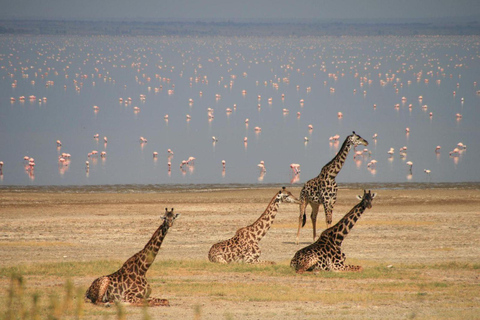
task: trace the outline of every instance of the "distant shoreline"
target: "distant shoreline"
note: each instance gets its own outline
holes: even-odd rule
[[[269,183],[267,184],[170,184],[128,184],[106,185],[81,185],[77,186],[71,185],[63,186],[59,185],[49,186],[34,186],[14,185],[4,186],[0,185],[0,193],[9,192],[20,193],[24,192],[41,193],[144,193],[167,192],[203,192],[210,191],[233,190],[269,189],[284,186],[291,188],[301,188],[304,183],[296,184]],[[480,190],[480,182],[463,182],[459,183],[338,183],[339,189],[367,189],[378,190],[382,189],[401,190],[430,189],[448,189],[471,190]]]
[[[145,22],[133,21],[104,21],[40,20],[0,19],[0,34],[27,35],[104,35],[127,36],[238,36],[291,36],[295,37],[314,36],[422,36],[445,35],[480,35],[480,21],[473,19],[464,21],[402,22],[373,22],[369,23],[357,22],[239,22],[227,21],[223,22],[185,21],[149,21]]]

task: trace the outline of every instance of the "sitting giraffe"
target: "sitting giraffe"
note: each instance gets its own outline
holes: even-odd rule
[[[227,240],[214,244],[209,251],[208,257],[211,262],[226,263],[236,262],[253,263],[262,263],[259,259],[261,252],[259,245],[260,240],[263,238],[271,226],[274,220],[281,202],[298,203],[298,199],[283,187],[271,200],[265,211],[262,214],[254,223],[246,227],[237,230],[235,236]]]
[[[306,224],[306,209],[309,203],[312,208],[311,218],[313,227],[313,242],[316,238],[316,220],[320,205],[323,205],[326,218],[327,229],[332,225],[332,214],[333,208],[336,202],[338,188],[335,179],[341,169],[352,146],[362,145],[367,146],[369,143],[354,132],[345,139],[345,140],[336,156],[328,163],[324,166],[318,176],[306,182],[303,187],[300,194],[300,209],[299,222],[296,240],[297,245],[299,242],[299,237],[300,229]]]
[[[327,271],[360,271],[363,269],[361,266],[345,265],[345,255],[341,250],[341,246],[343,241],[365,210],[372,207],[372,200],[377,194],[365,191],[363,196],[356,196],[362,201],[355,206],[337,223],[324,231],[316,242],[296,252],[290,264],[298,273],[302,273],[306,271],[316,271],[320,270]]]
[[[165,207],[165,214],[162,218],[163,222],[153,235],[144,248],[127,260],[119,270],[109,275],[100,277],[93,281],[86,293],[85,298],[93,303],[99,304],[103,303],[107,304],[112,302],[121,301],[132,305],[141,306],[145,305],[152,306],[169,306],[168,299],[150,298],[151,289],[146,278],[146,273],[154,261],[157,254],[167,233],[168,229],[172,226],[174,221],[180,214],[173,214],[173,207],[170,212]]]

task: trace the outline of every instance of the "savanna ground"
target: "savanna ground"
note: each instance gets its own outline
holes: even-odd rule
[[[361,264],[365,271],[358,273],[323,273],[297,275],[288,265],[297,250],[312,242],[312,232],[310,218],[300,234],[300,245],[295,244],[298,221],[298,205],[282,204],[274,224],[260,244],[264,260],[274,261],[277,265],[218,265],[208,262],[207,253],[211,245],[234,235],[236,230],[255,221],[278,189],[261,188],[255,189],[198,190],[146,193],[114,193],[14,192],[0,189],[0,319],[77,319],[313,319],[480,319],[480,189],[452,189],[378,190],[371,209],[366,211],[342,245],[349,264]],[[181,215],[166,237],[161,250],[147,276],[152,286],[152,296],[169,299],[171,307],[144,308],[127,306],[100,307],[83,301],[84,292],[95,278],[116,271],[124,261],[143,247],[161,222],[159,218],[167,206]],[[334,212],[335,223],[359,201],[354,196],[363,192],[359,189],[340,189]],[[317,222],[321,233],[325,226],[324,215],[322,211]],[[300,189],[295,187],[290,190],[298,197]]]

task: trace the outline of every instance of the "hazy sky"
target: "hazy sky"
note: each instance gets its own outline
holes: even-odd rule
[[[359,19],[363,20],[382,19],[424,19],[447,17],[480,16],[480,0],[275,0],[127,0],[0,0],[0,18],[79,19],[131,19],[135,20],[170,19],[233,20],[253,19],[258,20],[313,19],[326,20],[344,20]]]

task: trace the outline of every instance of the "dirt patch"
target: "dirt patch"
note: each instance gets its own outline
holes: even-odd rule
[[[222,190],[207,192],[195,191],[122,194],[110,193],[22,193],[0,192],[0,267],[47,262],[112,260],[124,261],[143,247],[161,222],[159,218],[167,206],[182,214],[167,236],[157,260],[207,260],[208,249],[215,243],[233,236],[236,230],[256,221],[278,189],[250,189],[246,190]],[[373,265],[430,264],[450,262],[480,263],[480,257],[480,218],[480,190],[436,189],[416,190],[375,190],[378,195],[373,202],[373,208],[366,211],[342,245],[347,258],[366,266]],[[213,297],[176,297],[172,292],[173,306],[167,309],[156,309],[150,314],[165,317],[176,316],[193,317],[192,305],[199,306],[202,317],[208,319],[240,318],[244,319],[277,318],[281,319],[306,318],[320,313],[327,318],[335,313],[339,306],[308,301],[294,302],[231,301]],[[288,265],[295,252],[312,241],[312,231],[310,219],[300,233],[300,245],[295,244],[298,222],[298,205],[282,204],[274,224],[261,243],[262,259]],[[333,218],[336,222],[357,203],[356,195],[361,194],[362,190],[340,189]],[[408,316],[408,308],[394,303],[388,307],[379,305],[383,319],[399,313]],[[346,309],[357,308],[356,314],[366,318],[375,314],[361,303],[345,305]],[[227,274],[219,278],[214,281],[257,281],[260,289],[265,279],[229,279]],[[299,278],[298,285],[319,285],[314,278]],[[88,286],[93,278],[74,278],[77,285]],[[321,232],[325,226],[324,214],[320,214],[317,227]],[[300,189],[293,187],[292,192],[298,196]],[[320,283],[327,288],[334,283]]]

